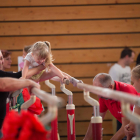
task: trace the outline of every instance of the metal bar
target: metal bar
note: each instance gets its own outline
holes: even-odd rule
[[[125,92],[118,91],[112,90],[108,88],[104,88],[91,85],[81,83],[77,83],[77,87],[84,90],[89,91],[100,96],[111,99],[119,101],[123,101],[127,102],[131,104],[134,104],[140,106],[140,98],[137,97],[139,96],[134,96],[129,94]]]

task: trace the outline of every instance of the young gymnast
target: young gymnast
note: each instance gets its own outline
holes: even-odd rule
[[[68,78],[67,74],[64,73],[55,66],[54,65],[52,62],[52,58],[51,47],[50,43],[48,41],[42,42],[43,41],[39,41],[37,42],[33,45],[32,46],[30,49],[30,51],[26,56],[24,60],[24,65],[22,74],[22,78],[25,79],[28,72],[28,69],[30,69],[34,67],[36,67],[40,65],[42,65],[44,66],[44,70],[37,74],[31,77],[31,79],[37,82],[46,81],[44,80],[50,79],[55,76],[57,76],[61,79],[62,83],[65,78],[68,79]]]
[[[27,46],[23,48],[23,60],[26,56],[30,51],[31,45],[29,46]],[[23,68],[24,64],[24,60],[19,64],[20,70],[20,72]]]

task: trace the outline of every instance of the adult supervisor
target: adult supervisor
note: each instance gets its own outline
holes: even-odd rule
[[[0,86],[1,90],[0,88],[0,129],[1,129],[4,118],[6,114],[6,100],[9,94],[9,91],[13,91],[17,89],[18,89],[32,85],[36,85],[37,86],[34,82],[32,82],[29,80],[18,80],[18,81],[15,79],[9,80],[8,78],[6,79],[2,79],[6,77],[15,78],[20,78],[22,74],[22,71],[15,73],[7,72],[3,71],[3,63],[4,61],[3,56],[0,50],[0,77],[1,81]],[[30,70],[27,76],[28,78],[37,73],[41,71],[44,67],[45,66],[41,66]],[[15,84],[13,80],[16,80],[16,84]],[[12,85],[13,84],[15,85]]]
[[[121,128],[119,129],[111,139],[112,140],[120,140],[125,139],[124,126],[128,124],[129,122],[129,120],[125,119],[127,118],[123,116],[121,110],[121,106],[120,102],[114,100],[101,97],[99,97],[100,111],[100,115],[104,120],[105,115],[108,109],[112,115],[122,124]],[[119,91],[126,92],[129,94],[133,95],[138,96],[138,94],[136,90],[132,85],[116,81],[113,80],[109,74],[103,73],[98,73],[93,80],[93,86],[104,87],[104,88],[108,88]],[[88,140],[92,139],[92,131],[91,122],[89,126],[89,127],[85,136],[84,140]],[[131,107],[131,111],[133,109],[132,105]]]

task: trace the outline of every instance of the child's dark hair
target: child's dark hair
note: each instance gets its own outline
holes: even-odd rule
[[[30,46],[26,46],[22,49],[27,53],[29,53],[32,46],[33,45],[28,45]]]
[[[132,56],[132,52],[135,52],[131,50],[131,49],[127,47],[126,48],[125,47],[121,53],[120,59],[121,58],[123,58],[128,55],[130,58]]]

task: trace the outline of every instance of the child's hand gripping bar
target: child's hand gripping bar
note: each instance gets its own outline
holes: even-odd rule
[[[83,81],[81,80],[79,80],[73,77],[70,78],[70,82],[71,84],[72,82],[73,86],[77,87],[77,83],[83,83]]]
[[[69,85],[70,81],[68,79],[64,78],[63,81],[64,84]]]

